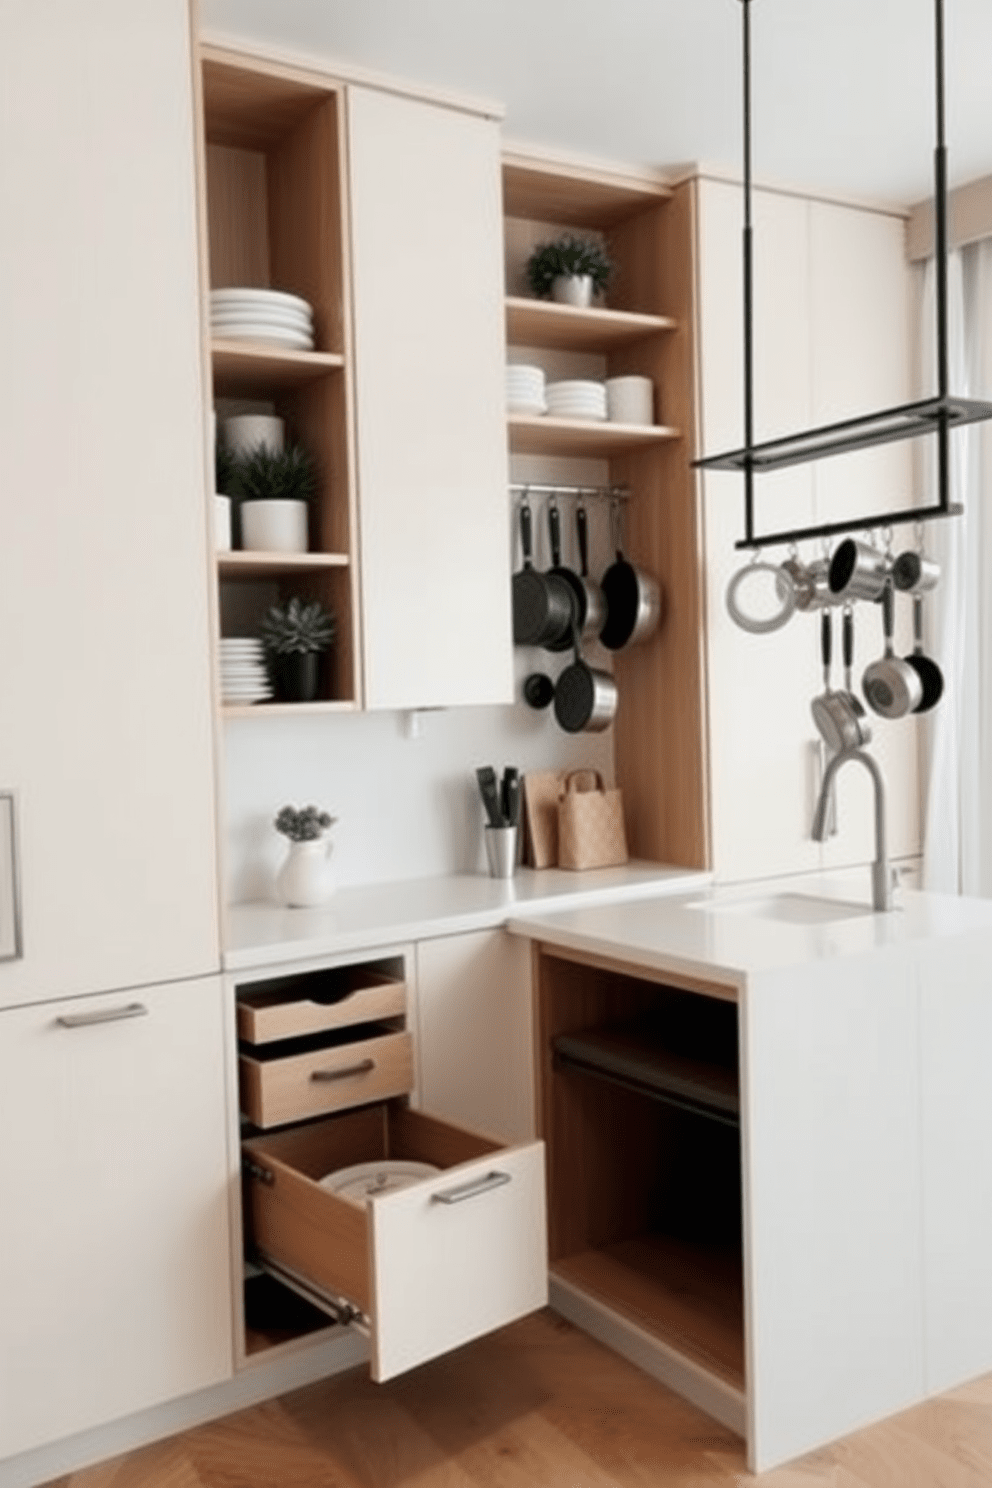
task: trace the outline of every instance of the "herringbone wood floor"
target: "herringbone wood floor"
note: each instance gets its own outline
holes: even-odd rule
[[[49,1488],[425,1488],[718,1488],[759,1482],[763,1488],[988,1488],[992,1483],[992,1376],[756,1479],[746,1473],[741,1443],[639,1371],[549,1312],[543,1312],[381,1387],[357,1370],[60,1480]]]

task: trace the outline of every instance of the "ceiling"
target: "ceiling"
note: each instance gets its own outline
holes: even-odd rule
[[[666,168],[692,161],[738,169],[741,155],[740,4],[735,0],[489,0],[199,0],[203,30],[351,63],[400,78],[497,100],[504,105],[506,138],[637,165]],[[933,0],[755,0],[751,7],[755,177],[823,192],[898,204],[915,202],[932,191],[934,129]],[[992,110],[988,78],[992,46],[991,0],[946,0],[948,161],[951,185],[992,173]]]

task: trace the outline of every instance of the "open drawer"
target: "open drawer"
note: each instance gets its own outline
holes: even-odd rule
[[[260,1260],[337,1315],[341,1300],[354,1306],[369,1323],[372,1378],[381,1382],[537,1309],[547,1302],[547,1254],[543,1142],[508,1148],[406,1108],[401,1102],[384,1102],[243,1142],[249,1239]],[[357,1202],[322,1188],[319,1179],[344,1167],[388,1158],[431,1163],[443,1171],[408,1186]]]

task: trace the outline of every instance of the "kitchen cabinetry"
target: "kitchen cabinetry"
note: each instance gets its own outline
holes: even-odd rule
[[[200,979],[42,1004],[0,1012],[0,1160],[4,1213],[0,1251],[0,1459],[220,1382],[232,1374],[230,1255],[222,1003],[220,979]]]
[[[838,783],[838,835],[821,847],[810,839],[810,824],[819,780],[818,735],[809,713],[809,701],[823,690],[818,614],[797,614],[780,632],[749,636],[731,622],[723,601],[729,578],[749,557],[733,545],[743,534],[743,478],[737,474],[707,470],[701,477],[705,549],[712,865],[721,879],[741,880],[869,861],[874,856],[872,784],[865,771],[843,771]],[[755,436],[758,441],[910,400],[912,393],[910,282],[901,216],[759,189],[754,194],[755,336]],[[741,191],[735,184],[702,178],[696,184],[698,206],[699,444],[708,453],[742,444]],[[904,505],[914,477],[908,442],[759,476],[755,482],[757,531],[781,529]],[[870,716],[875,754],[887,783],[889,851],[896,859],[920,852],[917,720],[890,722]],[[863,603],[855,607],[855,688],[866,665],[883,651],[879,607]],[[909,605],[897,604],[896,653],[910,652]],[[894,537],[895,552],[913,544],[912,528],[901,528]],[[840,685],[838,614],[835,628],[833,685]],[[807,562],[821,556],[820,545],[809,543],[800,554]]]
[[[210,358],[218,426],[228,412],[274,412],[285,420],[287,439],[300,442],[318,463],[319,492],[310,515],[309,550],[305,555],[232,551],[217,554],[222,635],[254,634],[267,605],[294,595],[319,600],[335,613],[338,634],[324,659],[320,699],[310,704],[277,703],[225,708],[226,714],[288,708],[322,711],[355,707],[360,700],[350,350],[346,232],[343,88],[328,81],[206,47],[202,51],[202,173],[209,287],[276,288],[307,299],[314,314],[315,351],[297,351],[245,340],[211,339]]]
[[[216,410],[275,411],[317,459],[321,481],[306,555],[219,553],[221,634],[253,633],[267,604],[291,594],[319,598],[334,611],[339,626],[317,703],[226,708],[225,713],[260,713],[278,709],[410,708],[510,701],[512,696],[502,380],[503,334],[500,292],[498,124],[481,115],[206,46],[203,56],[204,190],[211,286],[275,287],[300,295],[314,305],[317,350],[303,353],[230,340],[211,343]]]
[[[366,707],[399,708],[511,702],[512,690],[503,374],[504,347],[501,298],[499,132],[497,120],[391,93],[354,86],[348,88],[352,288],[354,312],[357,439]]]
[[[407,1098],[414,1085],[405,984],[413,955],[400,949],[363,959],[337,958],[303,971],[238,976],[236,990],[241,1050],[242,1145],[245,1169],[245,1237],[247,1258],[312,1308],[300,1331],[312,1331],[314,1309],[368,1332],[373,1378],[383,1381],[543,1305],[547,1297],[543,1148],[539,1142],[498,1141],[410,1108]],[[365,1198],[348,1196],[323,1180],[348,1168],[391,1161],[427,1163],[433,1170],[406,1186],[375,1185],[372,1173]],[[260,1354],[275,1341],[252,1324],[251,1279],[246,1288],[246,1352]]]
[[[614,484],[630,490],[623,512],[624,554],[660,580],[666,597],[662,625],[648,641],[612,655],[620,697],[613,733],[617,779],[623,787],[631,852],[642,858],[702,867],[707,861],[706,761],[704,739],[700,568],[691,458],[694,448],[693,379],[693,199],[690,187],[668,188],[655,176],[554,161],[518,151],[504,154],[504,231],[507,265],[507,337],[513,360],[532,361],[569,376],[567,357],[581,356],[581,375],[646,375],[655,382],[656,422],[653,428],[514,415],[509,417],[509,445],[514,454],[594,460],[588,485]],[[600,235],[617,268],[606,306],[585,311],[524,298],[524,267],[531,248],[564,229]]]
[[[0,1006],[203,974],[218,968],[208,609],[207,511],[204,487],[189,28],[186,0],[164,0],[136,11],[126,0],[98,0],[91,6],[5,7],[0,22],[0,77],[5,113],[0,165],[6,224],[0,253],[0,315],[4,328],[0,438],[4,451],[4,515],[0,562],[0,680],[4,717],[0,749],[0,788],[16,791],[24,959],[0,962]]]
[[[421,941],[415,946],[418,999],[417,1046],[419,1105],[428,1113],[509,1142],[531,1141],[535,1134],[533,1045],[529,950],[525,943],[497,929]]]

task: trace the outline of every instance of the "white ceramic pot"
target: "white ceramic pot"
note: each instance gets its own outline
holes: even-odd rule
[[[232,529],[231,498],[216,492],[213,496],[213,530],[214,546],[216,551],[229,551],[232,546]]]
[[[238,457],[245,457],[261,444],[274,453],[282,453],[284,446],[285,425],[281,418],[268,415],[237,415],[224,420],[224,440],[228,449]]]
[[[244,550],[267,552],[306,552],[308,548],[308,508],[306,502],[283,500],[263,500],[259,501],[246,501],[241,504],[241,545]]]
[[[590,308],[593,297],[593,280],[591,275],[561,275],[553,279],[551,285],[551,297],[553,301],[571,305],[578,308]]]
[[[312,907],[325,903],[333,896],[336,886],[332,870],[328,860],[333,847],[327,836],[306,841],[290,842],[288,853],[276,876],[276,891],[279,901],[289,907]]]

